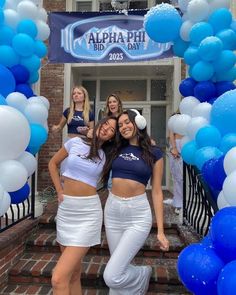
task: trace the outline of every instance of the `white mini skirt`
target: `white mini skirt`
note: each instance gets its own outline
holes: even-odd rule
[[[78,196],[79,197],[64,195],[64,199],[59,205],[57,213],[56,225],[57,229],[57,242],[64,246],[73,246],[88,247],[96,245],[101,243],[101,229],[102,225],[103,217],[102,209],[100,199],[98,195],[82,197]]]

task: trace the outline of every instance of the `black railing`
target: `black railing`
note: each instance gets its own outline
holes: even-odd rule
[[[31,178],[31,192],[30,197],[27,198],[24,202],[14,205],[10,205],[10,207],[7,213],[0,217],[0,233],[20,222],[28,218],[34,218],[35,216],[35,174],[33,174]]]
[[[211,191],[208,186],[203,179],[201,174],[199,170],[194,166],[184,164],[183,173],[183,223],[191,227],[201,236],[205,236],[208,232],[211,220],[211,219],[218,210],[217,204],[212,197]]]

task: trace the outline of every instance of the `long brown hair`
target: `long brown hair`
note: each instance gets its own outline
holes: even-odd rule
[[[123,107],[121,99],[115,94],[113,93],[109,95],[108,95],[106,99],[105,111],[103,112],[105,112],[105,116],[109,116],[112,115],[112,114],[109,108],[109,99],[110,97],[114,97],[117,100],[118,104],[118,117],[123,111]]]

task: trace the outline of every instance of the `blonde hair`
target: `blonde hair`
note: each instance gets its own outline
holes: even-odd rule
[[[104,114],[105,116],[109,116],[112,115],[112,114],[109,108],[109,99],[110,97],[114,97],[118,102],[118,116],[123,112],[123,108],[121,99],[115,94],[111,94],[107,96],[106,101],[105,109]]]
[[[89,97],[88,92],[83,86],[75,86],[72,88],[71,95],[71,101],[70,106],[69,113],[68,117],[67,122],[70,123],[73,117],[75,110],[75,104],[73,100],[73,93],[76,88],[82,91],[84,95],[83,115],[84,120],[86,126],[87,123],[88,124],[89,121],[90,105]]]

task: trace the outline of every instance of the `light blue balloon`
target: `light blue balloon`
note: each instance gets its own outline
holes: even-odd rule
[[[200,59],[200,57],[198,51],[198,47],[194,46],[189,46],[185,52],[184,55],[184,59],[185,63],[189,65],[193,65],[199,61]]]
[[[0,24],[1,26],[4,22],[4,14],[2,9],[0,7]]]
[[[236,56],[234,52],[230,50],[223,50],[220,55],[219,58],[214,61],[213,64],[215,71],[220,73],[221,74],[226,71],[230,70],[234,65],[236,61]]]
[[[11,67],[18,64],[20,59],[18,55],[13,49],[13,48],[7,45],[0,45],[0,64],[1,64],[5,66],[10,68]]]
[[[144,27],[146,32],[150,38],[156,42],[163,43],[169,42],[173,41],[179,37],[179,33],[182,22],[181,16],[175,8],[171,4],[163,3],[151,8],[145,16],[144,19]]]
[[[222,81],[226,81],[233,82],[235,79],[236,81],[236,67],[234,67],[229,70],[225,72],[221,71],[223,72],[216,72],[215,75],[216,82]]]
[[[5,97],[0,94],[0,105],[8,105],[6,101]]]
[[[31,135],[29,144],[27,148],[31,153],[35,154],[39,151],[41,146],[46,142],[48,135],[48,134],[45,128],[42,126],[38,124],[30,124]]]
[[[1,26],[0,27],[0,45],[12,45],[12,40],[15,35],[15,34],[14,30],[10,27],[5,25]]]
[[[34,52],[34,41],[29,35],[21,33],[18,33],[13,37],[12,44],[13,49],[20,55],[24,57],[26,57],[31,56]]]
[[[214,103],[213,103],[210,116],[210,123],[216,127],[220,131],[222,135],[224,135],[228,133],[236,133],[236,89],[223,93]]]
[[[196,165],[199,170],[201,170],[204,164],[209,160],[214,158],[218,158],[224,154],[218,149],[218,148],[210,146],[204,146],[196,151],[194,160],[194,164]]]
[[[188,142],[183,146],[181,151],[181,155],[184,161],[188,164],[192,165],[196,162],[194,160],[195,158],[195,154],[198,148],[197,145],[195,141],[191,141],[189,142]]]
[[[39,79],[39,74],[36,70],[35,72],[30,73],[30,76],[28,82],[29,84],[33,84],[37,82]]]
[[[211,125],[206,125],[198,130],[198,131],[195,138],[197,144],[200,148],[208,146],[217,147],[220,145],[221,139],[221,135],[219,131],[215,126]]]
[[[17,33],[23,33],[28,35],[32,38],[34,39],[37,35],[38,31],[37,27],[34,21],[29,19],[24,19],[19,22],[17,26]]]
[[[47,48],[45,44],[40,40],[36,40],[35,43],[35,51],[34,53],[40,58],[44,58],[42,57],[46,56],[47,52]]]
[[[213,28],[215,34],[221,30],[223,30],[229,28],[231,24],[232,20],[232,15],[230,11],[226,8],[220,8],[216,10],[209,16],[208,22]]]
[[[3,8],[5,4],[5,0],[0,0],[0,7]]]
[[[217,59],[220,55],[223,49],[223,45],[222,41],[218,38],[214,36],[209,36],[211,37],[207,37],[203,40],[201,42],[199,46],[199,55],[203,61],[213,61]]]
[[[32,56],[28,57],[22,57],[20,63],[22,65],[26,67],[30,73],[33,72],[38,71],[40,67],[41,63],[41,61],[39,57],[34,54]]]
[[[231,29],[224,29],[226,30],[222,30],[215,35],[222,41],[223,45],[223,49],[234,50],[236,50],[236,32],[235,32]]]
[[[175,40],[173,46],[173,51],[174,55],[180,57],[184,57],[184,54],[187,49],[189,45],[189,42],[184,41],[182,38],[179,38]]]
[[[230,27],[232,30],[236,32],[236,20],[233,20]]]
[[[191,70],[191,74],[192,78],[193,78],[197,81],[207,81],[211,79],[213,77],[214,71],[213,65],[211,63],[204,61],[200,61],[193,65],[193,66]]]
[[[236,147],[236,133],[229,133],[222,137],[222,138],[220,146],[220,149],[225,155],[231,148]]]
[[[190,40],[194,46],[195,45],[198,46],[202,40],[206,38],[206,37],[213,36],[213,29],[211,25],[209,23],[205,22],[199,22],[195,24],[194,24],[191,29],[189,35]]]

